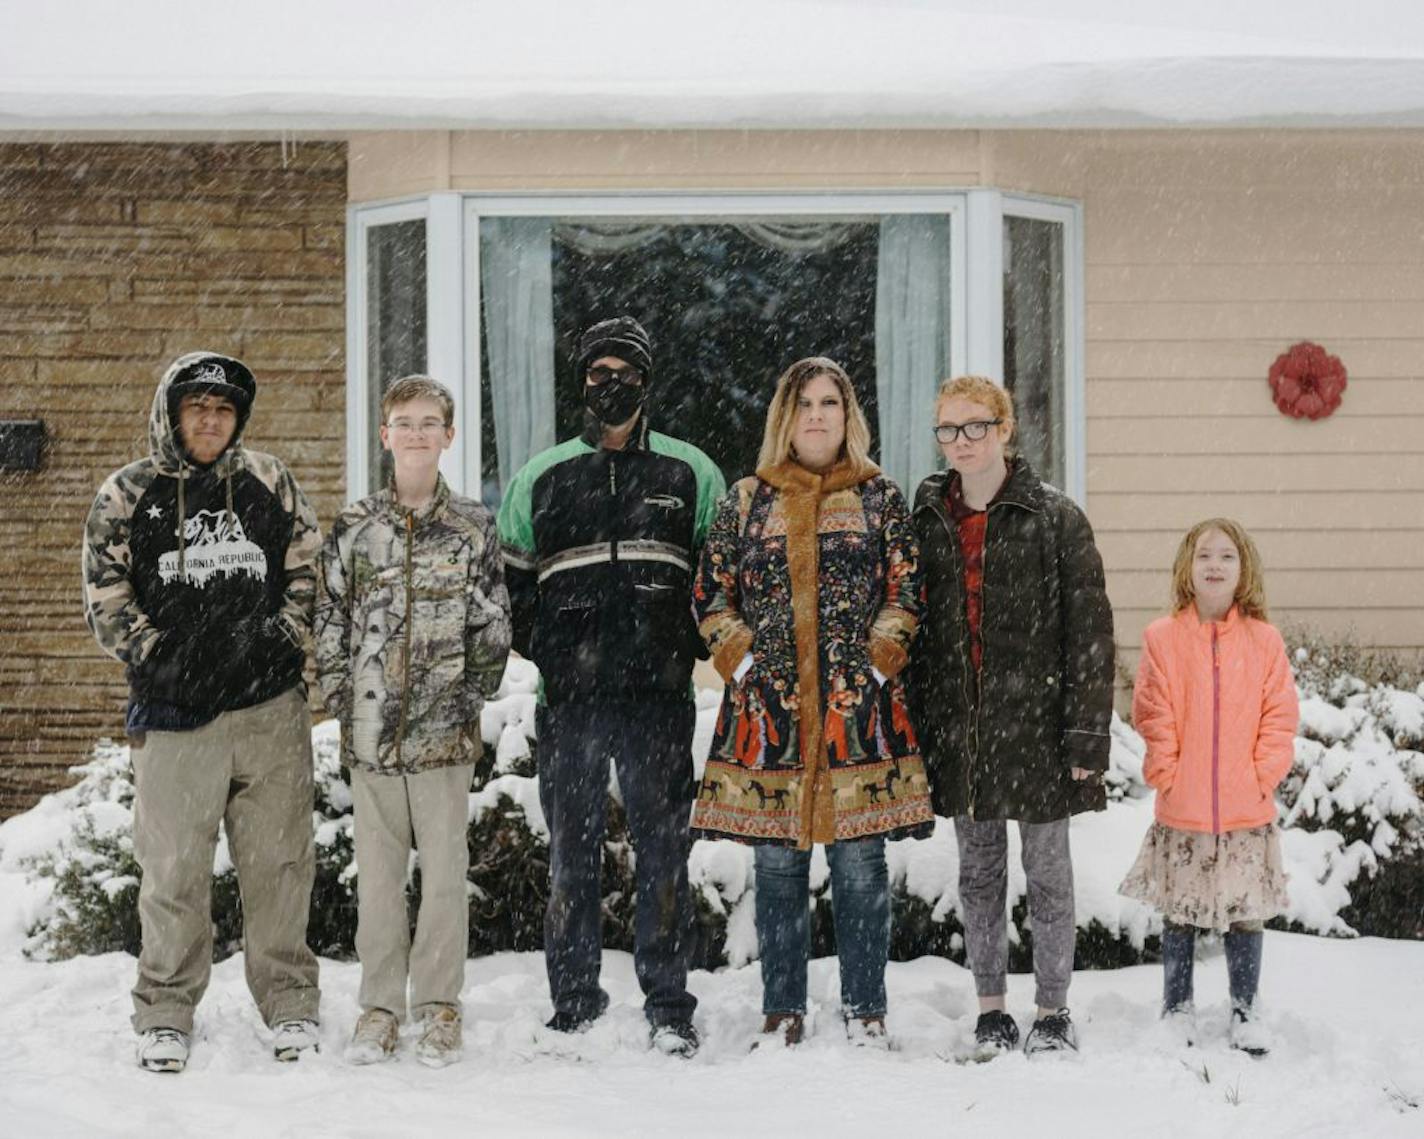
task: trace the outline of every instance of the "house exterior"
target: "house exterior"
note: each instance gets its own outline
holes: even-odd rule
[[[1213,513],[1239,518],[1260,543],[1274,618],[1412,654],[1424,649],[1424,97],[1403,95],[1424,48],[1390,59],[1349,52],[1331,69],[1284,49],[1272,73],[1296,84],[1289,98],[1238,64],[1260,45],[1242,40],[1173,56],[1181,66],[1133,71],[1135,55],[1104,59],[1086,48],[1026,97],[1024,71],[940,82],[911,55],[905,79],[869,65],[882,87],[827,89],[825,111],[758,77],[719,101],[693,80],[665,107],[657,84],[595,87],[598,111],[542,73],[523,89],[525,121],[477,84],[441,101],[412,78],[410,108],[368,93],[354,107],[300,92],[252,106],[195,102],[154,124],[152,107],[124,88],[99,108],[77,89],[39,109],[33,91],[0,92],[0,421],[43,419],[50,444],[38,471],[0,470],[0,527],[13,551],[0,606],[0,816],[62,782],[96,737],[122,731],[123,680],[83,627],[78,569],[81,522],[98,481],[141,451],[152,384],[170,357],[200,345],[241,355],[260,381],[249,440],[289,461],[325,523],[381,476],[373,426],[382,386],[406,371],[429,371],[457,389],[459,433],[445,472],[454,484],[493,502],[519,460],[567,431],[575,410],[567,343],[582,318],[609,304],[652,315],[663,424],[706,445],[731,476],[745,472],[774,373],[796,356],[826,351],[848,360],[875,423],[882,463],[907,484],[932,469],[932,393],[942,376],[974,370],[1008,382],[1021,405],[1021,449],[1088,510],[1104,556],[1124,667],[1131,669],[1142,627],[1166,606],[1169,562],[1183,530]],[[1277,409],[1268,377],[1275,360],[1303,340],[1321,344],[1349,373],[1339,408],[1313,421]]]

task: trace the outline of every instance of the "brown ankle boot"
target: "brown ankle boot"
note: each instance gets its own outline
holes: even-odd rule
[[[766,1016],[759,1038],[752,1045],[753,1049],[763,1044],[777,1043],[785,1047],[791,1047],[801,1043],[804,1036],[804,1015],[799,1013],[773,1013]]]
[[[887,1049],[891,1046],[884,1016],[872,1016],[849,1018],[845,1021],[847,1037],[854,1046]]]

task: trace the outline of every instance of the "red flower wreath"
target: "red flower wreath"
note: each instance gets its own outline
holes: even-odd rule
[[[1319,419],[1329,416],[1340,405],[1347,382],[1346,369],[1338,357],[1328,353],[1320,345],[1310,342],[1299,342],[1278,357],[1269,369],[1269,380],[1275,404],[1282,413],[1297,418]]]

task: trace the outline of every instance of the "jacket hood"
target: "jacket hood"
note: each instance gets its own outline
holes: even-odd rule
[[[241,439],[255,394],[255,381],[250,370],[238,360],[214,352],[198,351],[181,355],[170,364],[157,385],[149,416],[149,445],[151,459],[162,474],[176,476],[183,466],[194,466],[179,441],[175,411],[175,387],[192,386],[218,390],[233,399],[238,409],[238,418],[233,437],[224,453],[213,463],[211,469],[218,475],[228,474],[242,466]],[[212,371],[211,379],[203,373],[204,365]]]

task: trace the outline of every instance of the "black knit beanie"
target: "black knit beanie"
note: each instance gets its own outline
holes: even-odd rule
[[[647,333],[638,321],[628,316],[621,316],[596,323],[584,332],[579,342],[578,375],[581,384],[591,362],[606,356],[619,358],[639,369],[647,382],[652,372],[651,344]]]

